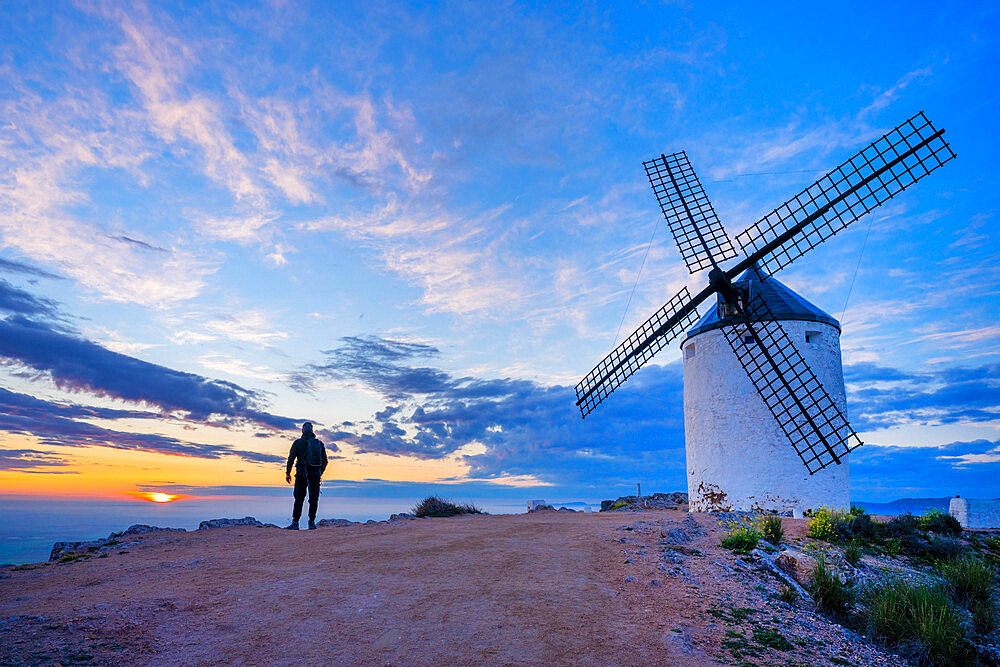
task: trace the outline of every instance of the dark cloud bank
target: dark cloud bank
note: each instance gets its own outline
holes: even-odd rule
[[[225,426],[248,424],[269,431],[295,428],[296,420],[265,412],[260,395],[234,384],[172,369],[109,350],[76,334],[66,326],[56,306],[0,279],[0,311],[7,315],[0,322],[0,359],[16,373],[29,379],[48,378],[63,390],[116,399],[156,410],[121,410],[97,408],[48,401],[0,388],[0,431],[32,435],[45,444],[67,446],[95,445],[207,458],[231,455],[255,462],[278,462],[282,457],[237,449],[223,445],[205,445],[154,434],[141,434],[99,427],[82,420],[91,419],[143,419],[167,416],[192,422]],[[0,466],[26,468],[33,460],[37,468],[55,465],[51,460],[27,454],[16,457],[9,450]]]
[[[358,384],[381,393],[388,405],[364,423],[345,422],[333,436],[363,452],[433,458],[450,455],[474,440],[485,445],[486,452],[465,457],[473,476],[486,479],[510,475],[533,475],[564,488],[585,489],[630,488],[637,481],[664,489],[685,488],[682,374],[680,363],[645,368],[585,422],[579,419],[572,387],[543,385],[525,380],[456,377],[427,363],[440,354],[432,346],[372,337],[347,337],[340,347],[325,352],[326,361],[306,368],[304,374]],[[873,430],[906,423],[928,424],[990,421],[1000,416],[1000,369],[994,366],[938,369],[919,374],[867,364],[845,367],[853,421],[858,430]],[[851,457],[855,496],[871,500],[893,499],[902,495],[980,495],[992,489],[1000,464],[959,457],[1000,451],[1000,442],[958,442],[939,447],[909,448],[868,444]]]

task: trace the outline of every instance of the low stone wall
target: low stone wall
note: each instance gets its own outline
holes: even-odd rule
[[[970,499],[957,497],[951,499],[949,505],[949,514],[959,521],[963,528],[975,530],[980,529],[1000,529],[1000,499]]]

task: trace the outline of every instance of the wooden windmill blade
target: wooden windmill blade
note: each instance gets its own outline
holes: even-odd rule
[[[766,274],[773,274],[922,178],[957,156],[943,138],[944,130],[937,130],[923,113],[919,112],[865,148],[791,199],[739,234],[736,239],[747,258],[737,268],[737,273],[756,263]]]
[[[697,320],[697,306],[712,293],[705,291],[693,300],[686,286],[658,310],[607,356],[576,385],[577,403],[584,418],[627,379],[646,363],[664,346],[676,338]]]
[[[843,457],[863,444],[829,394],[804,359],[760,295],[753,295],[743,313],[733,318],[734,325],[723,328],[724,336],[756,389],[811,475],[831,464],[840,464]]]
[[[684,151],[661,156],[643,163],[652,188],[682,257],[691,274],[737,256],[737,251],[728,237]]]

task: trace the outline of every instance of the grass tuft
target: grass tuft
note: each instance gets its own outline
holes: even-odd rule
[[[922,530],[953,537],[959,537],[962,533],[962,527],[958,520],[951,516],[936,509],[929,509],[919,520],[919,525]]]
[[[790,605],[795,603],[798,598],[798,593],[795,588],[786,584],[782,586],[779,595],[780,600]]]
[[[720,526],[726,528],[727,532],[720,541],[720,545],[739,554],[747,554],[755,548],[763,536],[757,525],[757,520],[748,516],[743,516],[720,522]]]
[[[760,521],[760,530],[765,540],[771,544],[777,546],[784,540],[784,533],[782,521],[780,517],[775,515],[767,515]]]
[[[897,649],[910,653],[917,662],[930,665],[948,665],[961,664],[971,656],[961,612],[952,605],[948,591],[944,586],[918,585],[898,579],[892,579],[872,589],[867,597],[869,612],[868,620],[871,632]]]
[[[948,584],[952,593],[959,602],[969,606],[973,601],[980,601],[987,602],[991,599],[992,587],[996,574],[991,566],[979,559],[967,556],[941,564],[939,572]]]
[[[845,617],[854,599],[853,589],[843,582],[826,564],[825,556],[820,553],[808,590],[814,601],[820,609],[835,617],[840,618]]]
[[[422,501],[414,508],[413,512],[416,517],[449,517],[464,514],[484,514],[482,510],[471,504],[456,504],[436,496],[429,496]]]
[[[862,550],[856,542],[852,542],[846,546],[844,550],[844,558],[851,566],[856,567],[860,561],[863,554]]]

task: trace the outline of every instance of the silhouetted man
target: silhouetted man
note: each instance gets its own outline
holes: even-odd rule
[[[327,467],[328,461],[324,444],[314,436],[312,423],[306,421],[302,427],[302,436],[292,444],[286,466],[286,482],[291,484],[291,470],[294,463],[296,468],[292,522],[287,528],[298,531],[304,498],[308,488],[309,502],[309,529],[316,529],[315,525],[321,476]]]

